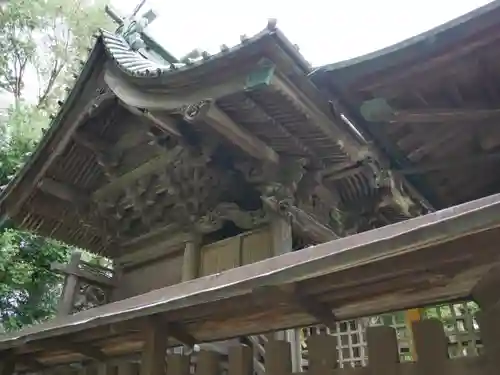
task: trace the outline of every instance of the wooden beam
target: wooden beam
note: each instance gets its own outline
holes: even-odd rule
[[[326,325],[327,327],[335,329],[338,321],[335,315],[327,305],[318,301],[313,296],[307,296],[299,290],[295,284],[286,284],[277,286],[272,285],[259,288],[253,291],[253,293],[256,299],[260,299],[266,303],[286,303],[295,305],[316,319],[321,323]]]
[[[90,284],[97,285],[102,287],[111,288],[116,286],[115,282],[112,279],[105,276],[92,273],[86,271],[79,268],[68,267],[68,265],[57,262],[53,262],[51,265],[51,270],[61,274],[68,275],[73,275],[80,279],[81,279]]]
[[[293,297],[298,305],[306,312],[315,318],[320,322],[328,327],[332,329],[336,329],[336,324],[338,321],[336,317],[331,308],[312,297],[299,294],[300,293],[295,293]]]
[[[181,324],[175,323],[168,323],[168,331],[171,337],[172,337],[184,345],[192,348],[197,342],[197,340],[190,334],[187,331]]]
[[[107,168],[112,168],[116,167],[119,163],[119,157],[113,153],[113,145],[105,141],[93,134],[82,130],[78,130],[73,136],[73,140],[78,144],[83,147],[91,151],[95,157],[98,164]]]
[[[52,350],[56,351],[65,350],[80,354],[86,357],[99,362],[105,361],[107,358],[106,354],[100,349],[88,343],[81,343],[61,338],[52,338],[52,339],[41,341],[38,346],[42,349],[47,350]]]
[[[152,316],[147,319],[149,320],[144,333],[145,335],[145,341],[143,349],[140,370],[140,375],[166,375],[166,354],[169,331],[169,327],[166,321],[161,316]]]
[[[203,102],[190,106],[186,110],[184,114],[184,119],[189,122],[204,123],[209,125],[221,135],[240,148],[251,156],[257,159],[275,164],[279,164],[279,156],[274,150],[241,126],[237,124],[211,101],[203,101]]]
[[[88,149],[94,153],[99,154],[106,153],[113,149],[113,145],[105,141],[101,138],[96,136],[93,134],[83,130],[80,127],[73,135],[73,140],[79,145]]]
[[[47,369],[47,366],[46,366],[35,358],[35,357],[29,354],[26,354],[22,355],[16,355],[16,362],[17,362],[25,366],[30,370],[38,372],[41,372]]]
[[[173,149],[152,159],[132,170],[116,178],[106,185],[95,191],[92,195],[93,200],[98,201],[102,199],[106,196],[124,188],[136,181],[155,172],[161,167],[167,166],[176,159],[183,152],[183,148],[180,146],[175,146]]]
[[[260,197],[264,205],[277,214],[286,217],[290,217],[294,226],[300,231],[311,238],[315,242],[320,243],[327,242],[339,238],[339,236],[331,229],[321,223],[312,216],[304,211],[292,205],[279,202],[274,197]]]
[[[145,109],[140,109],[132,106],[126,105],[128,104],[122,102],[122,106],[128,110],[135,115],[145,117],[156,125],[161,129],[177,137],[181,137],[181,133],[179,131],[176,123],[174,119],[167,115],[158,114],[154,114],[149,111]]]
[[[74,204],[80,206],[85,205],[89,200],[89,196],[85,193],[79,190],[74,187],[47,177],[45,177],[39,181],[38,186],[39,189],[46,193],[54,196],[60,199]]]
[[[96,361],[100,361],[101,362],[106,360],[107,358],[106,354],[100,349],[94,346],[87,343],[83,343],[64,341],[63,347],[68,349],[72,351],[83,355]]]
[[[200,249],[199,240],[195,240],[190,241],[186,242],[183,256],[182,273],[182,282],[188,281],[194,279],[198,276],[200,257]]]
[[[500,117],[500,109],[474,109],[450,108],[448,109],[429,109],[407,110],[394,110],[394,112],[386,115],[385,119],[381,120],[391,123],[424,124],[429,123],[456,123],[471,122],[478,123],[484,121],[499,119]]]
[[[65,278],[62,294],[58,305],[57,314],[59,316],[65,316],[71,314],[73,310],[75,298],[78,291],[79,285],[79,281],[78,277],[71,272],[77,272],[79,263],[81,259],[81,252],[75,251],[71,255],[70,261],[66,268],[67,275]]]
[[[462,170],[468,167],[472,167],[489,163],[494,163],[500,161],[500,153],[496,153],[486,154],[482,155],[474,156],[467,158],[463,160],[453,160],[442,162],[428,163],[418,164],[412,167],[398,170],[396,172],[402,175],[408,175],[423,174],[431,172],[440,171],[446,172],[447,170],[451,170],[455,169]]]

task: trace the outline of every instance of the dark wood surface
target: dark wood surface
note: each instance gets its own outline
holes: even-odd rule
[[[495,172],[499,164],[500,133],[495,125],[498,119],[498,114],[500,71],[497,65],[500,42],[500,1],[493,1],[488,4],[448,23],[398,44],[357,59],[324,67],[313,74],[312,80],[319,86],[330,91],[332,97],[340,100],[348,110],[346,114],[365,135],[373,139],[391,158],[393,169],[398,170],[417,187],[436,209],[447,207],[500,192],[500,180]],[[366,102],[377,100],[377,111],[387,111],[384,116],[371,117],[362,109]]]
[[[196,341],[205,342],[281,329],[318,323],[317,310],[301,308],[303,301],[308,299],[325,310],[330,310],[337,319],[352,318],[467,297],[475,284],[498,260],[496,244],[500,237],[500,195],[495,195],[386,227],[326,243],[245,266],[162,289],[38,325],[0,338],[0,351],[14,348],[21,354],[31,354],[46,365],[81,359],[82,353],[66,345],[56,352],[46,342],[90,343],[107,355],[120,355],[140,350],[144,341],[144,319],[152,314],[182,330]]]

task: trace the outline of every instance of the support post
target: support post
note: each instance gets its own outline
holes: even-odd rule
[[[281,255],[292,251],[292,230],[290,220],[281,217],[273,213],[270,226],[272,235],[273,256]]]
[[[187,242],[186,241],[184,252],[182,270],[182,282],[188,281],[194,279],[198,277],[199,268],[200,252],[200,242],[198,238],[195,238]]]
[[[273,256],[278,256],[293,251],[292,236],[292,228],[290,219],[286,219],[273,213],[271,221],[271,227],[273,250]],[[284,331],[279,331],[274,333],[274,340],[283,340],[289,342],[291,347],[291,356],[292,372],[299,372],[301,365],[301,350],[299,336],[296,330],[292,329]]]
[[[81,258],[82,253],[76,251],[71,254],[70,262],[67,267],[68,272],[65,279],[62,295],[58,307],[58,316],[63,316],[72,314],[75,299],[79,286],[79,281],[76,275]]]
[[[152,316],[149,320],[145,327],[145,340],[142,355],[139,375],[166,375],[166,353],[169,335],[167,322],[161,316]]]
[[[2,354],[0,357],[0,375],[13,375],[15,370],[15,360],[14,355],[11,351],[7,351],[7,352]]]

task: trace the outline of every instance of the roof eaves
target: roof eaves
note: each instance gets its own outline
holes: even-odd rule
[[[53,118],[47,131],[41,139],[35,150],[25,163],[21,169],[0,194],[0,224],[10,217],[6,209],[5,204],[14,190],[21,184],[27,173],[31,169],[35,162],[43,153],[50,142],[59,131],[64,119],[66,115],[81,93],[93,70],[93,66],[99,59],[102,55],[104,51],[102,47],[102,38],[98,37],[96,42],[91,50],[79,76],[76,81],[66,100],[59,110],[58,114]]]
[[[366,72],[372,72],[399,64],[404,63],[409,55],[409,51],[414,50],[419,53],[423,53],[427,54],[444,49],[461,39],[487,29],[495,25],[500,23],[500,0],[496,0],[450,21],[427,31],[385,48],[347,60],[329,64],[317,68],[309,74],[313,80],[321,76],[326,73],[336,73],[336,80],[343,81],[349,79],[349,76],[358,76]],[[352,70],[349,75],[345,73]]]

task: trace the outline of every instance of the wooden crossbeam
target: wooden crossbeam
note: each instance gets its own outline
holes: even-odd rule
[[[284,284],[286,285],[272,286],[267,286],[259,288],[253,291],[253,294],[256,299],[261,299],[265,303],[284,303],[296,305],[304,311],[315,318],[320,322],[330,328],[336,328],[337,319],[335,315],[329,307],[323,303],[318,301],[314,297],[304,295],[297,287],[295,284]]]
[[[239,125],[237,124],[222,111],[212,102],[207,101],[188,108],[183,118],[190,122],[200,122],[208,124],[221,135],[253,157],[257,159],[277,164],[279,161],[279,156],[273,149]]]
[[[178,157],[183,150],[181,146],[177,146],[167,152],[154,158],[132,170],[116,178],[106,185],[95,191],[92,196],[94,200],[98,201],[105,197],[105,196],[123,188],[138,180],[155,172],[160,167],[168,165]]]
[[[27,354],[28,355],[17,355],[16,358],[16,362],[20,363],[27,367],[30,370],[39,372],[43,371],[48,368],[42,363],[32,356]]]
[[[302,232],[310,237],[314,241],[318,243],[327,242],[339,238],[339,236],[331,229],[321,223],[308,213],[292,205],[286,204],[285,206],[272,197],[261,197],[263,204],[268,208],[279,215],[290,216],[292,220],[293,225]]]
[[[62,200],[81,206],[89,202],[89,196],[85,193],[79,190],[74,187],[47,177],[45,177],[40,180],[38,185],[39,189],[46,193],[54,196]]]
[[[197,340],[190,334],[187,331],[183,326],[177,323],[168,323],[168,331],[171,337],[172,337],[183,344],[189,347],[193,347],[197,342]]]
[[[402,175],[406,175],[423,174],[436,171],[445,171],[455,169],[463,169],[467,167],[479,166],[488,163],[494,163],[500,161],[500,153],[490,153],[471,157],[464,160],[460,160],[456,159],[443,162],[438,162],[422,164],[415,165],[415,166],[399,170],[397,172]]]
[[[106,354],[100,349],[88,343],[81,343],[68,340],[60,338],[41,341],[38,346],[42,348],[56,351],[65,350],[80,354],[86,357],[99,362],[105,361],[107,358]]]
[[[392,123],[431,123],[454,122],[478,122],[500,118],[500,109],[433,109],[431,110],[412,110],[396,111],[393,116],[388,121]]]
[[[86,271],[79,268],[75,268],[69,267],[65,264],[57,262],[51,263],[51,270],[66,275],[73,275],[81,279],[90,284],[96,285],[104,287],[112,287],[116,286],[114,281],[110,278],[100,275],[91,273]]]
[[[107,153],[111,150],[113,145],[94,135],[84,130],[78,129],[73,135],[73,140],[78,144],[84,147],[97,154]]]
[[[144,109],[140,109],[132,106],[127,105],[126,103],[122,102],[122,106],[128,110],[132,113],[138,116],[142,116],[146,118],[155,124],[161,129],[177,137],[181,137],[181,134],[178,129],[177,125],[175,121],[172,117],[165,115],[154,114],[149,111]]]

